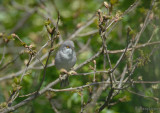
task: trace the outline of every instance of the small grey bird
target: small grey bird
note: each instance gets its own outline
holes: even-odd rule
[[[69,40],[68,40],[64,42],[60,47],[56,54],[55,61],[55,65],[57,69],[60,69],[58,70],[64,69],[68,72],[75,64],[77,59],[76,57],[76,53],[74,49],[74,45],[73,41]],[[68,85],[69,84],[68,77],[68,75],[66,79],[61,81],[61,87],[64,87]]]

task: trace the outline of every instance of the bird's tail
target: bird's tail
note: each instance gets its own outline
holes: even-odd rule
[[[60,87],[67,87],[69,84],[69,76],[65,77],[67,78],[61,80]]]

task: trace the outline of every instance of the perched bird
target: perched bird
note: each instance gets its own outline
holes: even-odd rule
[[[76,57],[76,53],[74,49],[74,45],[73,41],[69,40],[68,40],[64,42],[60,47],[56,54],[55,61],[55,65],[57,69],[62,70],[66,70],[68,72],[75,64],[77,59]],[[62,80],[61,81],[61,87],[64,87],[68,85],[69,84],[68,77],[67,75],[66,79]]]

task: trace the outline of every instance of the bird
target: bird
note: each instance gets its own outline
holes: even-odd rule
[[[77,59],[75,49],[74,42],[70,40],[66,40],[66,41],[62,43],[59,49],[56,54],[55,59],[55,67],[59,70],[63,70],[67,71],[67,72],[71,70],[76,63]],[[61,78],[61,85],[59,86],[64,87],[65,87],[69,85],[69,83],[68,74],[67,77],[64,79],[62,80]]]

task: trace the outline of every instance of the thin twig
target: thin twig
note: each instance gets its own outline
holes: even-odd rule
[[[120,57],[116,63],[116,64],[113,68],[112,70],[111,68],[111,72],[113,72],[117,67],[120,63],[124,56],[128,48],[129,42],[129,34],[130,32],[128,28],[127,35],[127,44],[125,50]]]
[[[54,42],[55,38],[56,39],[58,32],[58,25],[60,17],[58,12],[58,18],[57,23],[55,27],[56,28],[52,30],[51,37],[51,43],[50,48],[51,48],[48,53],[48,55],[45,66],[44,67],[44,71],[43,69],[44,73],[43,71],[43,77],[41,82],[40,83],[39,87],[38,87],[36,95],[38,95],[40,89],[44,81],[46,74],[47,67],[50,56],[53,50],[52,50]],[[54,31],[53,32],[53,30],[54,30]]]
[[[97,29],[86,33],[77,34],[79,35],[76,36],[83,37],[95,34],[99,32]]]
[[[81,90],[81,109],[80,113],[83,113],[84,107],[84,103],[83,100],[84,102],[83,95],[83,90]]]
[[[93,61],[94,65],[94,73],[93,82],[97,81],[96,80],[96,60]]]
[[[156,101],[159,101],[159,98],[156,97],[146,96],[142,94],[134,92],[135,91],[127,90],[129,92],[136,95],[146,98],[150,98]]]
[[[6,50],[6,46],[4,45],[3,49],[3,53],[2,57],[0,61],[0,66],[3,61],[5,57]]]
[[[10,64],[15,62],[19,56],[20,55],[17,56],[12,60],[5,64],[0,68],[0,72],[1,71],[9,66]]]
[[[85,26],[82,26],[69,37],[68,39],[71,40],[77,36],[81,31],[93,23],[95,20],[96,19],[94,15],[86,24],[83,25]]]

